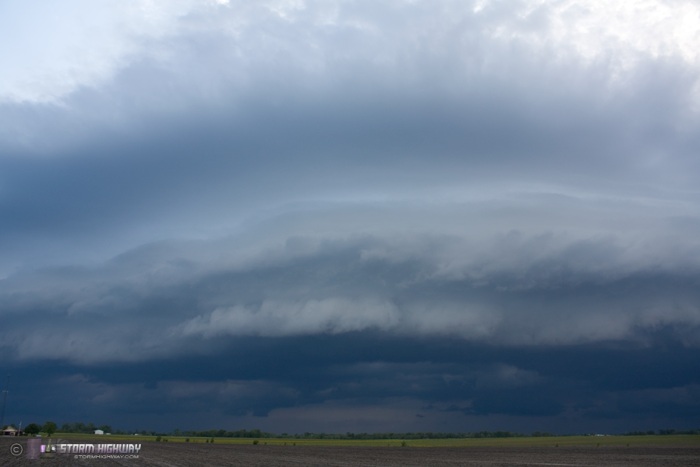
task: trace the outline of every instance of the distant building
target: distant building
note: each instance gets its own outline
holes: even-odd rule
[[[19,431],[15,428],[12,426],[7,426],[7,427],[3,429],[2,434],[4,436],[17,436],[19,435]]]
[[[94,434],[97,435],[104,435],[104,431],[99,429],[95,429],[97,430],[94,430]]]

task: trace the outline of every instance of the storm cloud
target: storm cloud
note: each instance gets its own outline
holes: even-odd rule
[[[11,375],[7,420],[95,421],[129,429],[261,428],[270,431],[463,431],[489,429],[574,432],[693,428],[699,412],[700,276],[699,112],[700,106],[700,8],[690,1],[640,0],[619,5],[601,1],[269,1],[85,2],[76,0],[54,5],[32,2],[0,6],[0,51],[4,64],[0,84],[0,341],[4,371]]]

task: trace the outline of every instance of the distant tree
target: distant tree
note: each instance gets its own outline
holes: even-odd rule
[[[56,431],[56,424],[53,422],[46,422],[42,428],[41,426],[41,431],[45,432],[47,437],[51,438],[51,435],[55,433]],[[49,438],[49,446],[51,445],[51,441]]]
[[[112,429],[110,425],[102,425],[98,428],[101,430],[105,433],[112,433]]]
[[[46,433],[49,438],[52,434],[56,432],[57,427],[56,423],[55,423],[51,421],[47,421],[43,426],[41,430],[42,431]]]
[[[25,427],[24,431],[25,433],[30,435],[34,435],[38,434],[41,430],[41,427],[35,423],[30,423]]]

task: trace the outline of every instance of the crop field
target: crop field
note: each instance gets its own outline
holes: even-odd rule
[[[17,466],[121,465],[126,466],[264,466],[461,466],[540,466],[547,465],[570,466],[700,466],[700,436],[586,437],[581,436],[537,438],[414,440],[333,440],[274,438],[255,440],[250,439],[216,438],[214,443],[208,443],[202,438],[167,437],[168,441],[156,442],[153,436],[109,436],[65,435],[55,434],[53,440],[72,443],[140,443],[142,447],[137,458],[77,458],[70,454],[56,454],[36,460],[30,460],[21,455],[16,457],[11,455],[10,446],[15,442],[26,443],[26,438],[0,438],[0,465]]]

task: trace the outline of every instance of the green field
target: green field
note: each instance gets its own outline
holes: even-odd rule
[[[278,438],[214,438],[214,444],[236,444],[243,445],[256,443],[260,445],[314,446],[387,446],[428,447],[516,447],[599,446],[700,446],[700,435],[645,435],[643,436],[563,436],[541,437],[475,438],[389,440],[385,439],[364,439],[360,440],[344,439]],[[127,435],[102,435],[67,433],[55,433],[51,439],[95,441],[96,437],[102,442],[157,442],[157,436]],[[166,436],[160,436],[162,443],[205,443],[212,438],[185,436]]]

